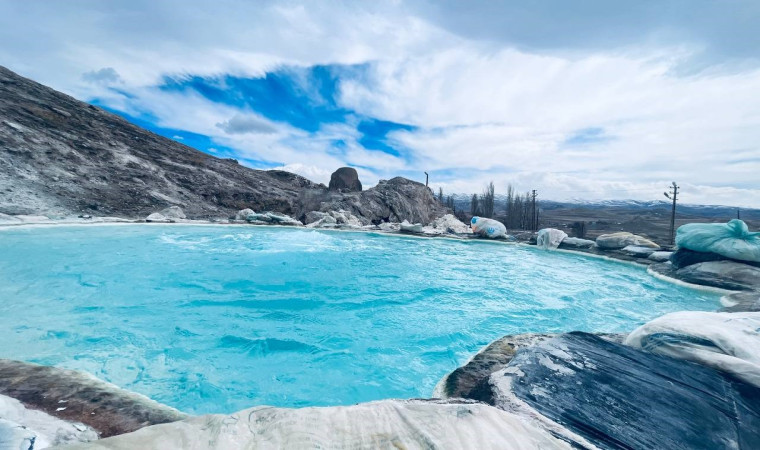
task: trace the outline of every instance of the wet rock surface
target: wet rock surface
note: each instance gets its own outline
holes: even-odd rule
[[[127,433],[149,425],[171,422],[184,419],[189,416],[170,407],[158,403],[138,394],[127,391],[80,372],[4,359],[0,359],[0,394],[16,399],[28,408],[43,411],[54,417],[71,422],[80,422],[93,428],[103,437]]]
[[[558,424],[601,448],[713,449],[720,448],[751,449],[760,447],[760,389],[712,369],[694,363],[652,354],[608,341],[587,333],[572,332],[519,352],[505,368],[493,374],[490,379],[493,404],[508,411],[526,411],[526,406],[547,419],[547,426]]]
[[[558,334],[526,333],[527,334],[508,335],[496,340],[480,351],[465,365],[458,368],[442,379],[438,386],[434,395],[443,398],[464,398],[482,401],[487,401],[492,397],[488,385],[488,380],[491,374],[505,367],[512,359],[518,351],[544,342],[558,336]],[[626,334],[599,334],[601,338],[616,342],[622,342]]]

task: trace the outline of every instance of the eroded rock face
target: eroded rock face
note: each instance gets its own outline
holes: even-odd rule
[[[627,232],[616,232],[618,233],[605,234],[598,236],[596,240],[596,244],[600,249],[607,250],[621,249],[628,246],[636,246],[645,247],[653,249],[660,249],[659,245],[644,237]]]
[[[431,191],[423,184],[399,176],[390,180],[381,180],[377,186],[359,193],[331,193],[323,198],[319,198],[318,208],[310,209],[326,212],[343,210],[368,223],[377,224],[388,222],[395,222],[400,223],[406,220],[412,223],[429,223],[436,218],[440,217],[449,212],[433,195]]]
[[[518,352],[508,366],[492,375],[490,381],[493,391],[493,404],[508,411],[527,414],[561,434],[568,431],[601,448],[679,449],[683,448],[706,449],[722,448],[749,449],[760,448],[760,389],[699,364],[648,353],[627,346],[609,342],[587,333],[572,332]]]
[[[354,168],[348,167],[342,167],[333,172],[329,184],[329,189],[331,190],[357,192],[362,192],[362,185],[358,177],[358,173]]]
[[[103,437],[127,433],[149,425],[170,422],[185,419],[187,415],[167,406],[158,403],[138,394],[123,390],[81,372],[9,360],[0,359],[0,394],[16,399],[28,408],[40,410],[54,417],[71,422],[81,422],[93,428]]]
[[[100,216],[121,216],[129,218],[142,218],[169,205],[181,205],[188,218],[228,217],[246,206],[261,211],[271,210],[293,215],[298,211],[303,191],[327,189],[296,175],[253,170],[226,159],[220,159],[142,129],[115,115],[24,78],[0,66],[0,193],[0,214],[42,214],[54,216],[67,216],[85,213]]]

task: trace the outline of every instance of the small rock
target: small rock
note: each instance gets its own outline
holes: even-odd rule
[[[659,245],[648,239],[628,232],[616,232],[618,233],[604,234],[596,238],[596,244],[600,249],[607,250],[621,249],[631,245],[643,247],[647,247],[653,249],[660,249]]]

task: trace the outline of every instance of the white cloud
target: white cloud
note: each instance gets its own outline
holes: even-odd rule
[[[624,39],[614,40],[615,27],[604,27],[604,42],[593,42],[594,34],[586,33],[576,48],[557,48],[564,40],[535,36],[531,25],[501,32],[492,17],[482,17],[486,24],[481,30],[467,22],[473,14],[456,6],[418,7],[401,2],[355,3],[198,2],[133,0],[128,2],[20,2],[0,0],[0,60],[12,69],[83,99],[98,98],[108,106],[133,115],[155,117],[159,126],[208,135],[216,145],[234,148],[241,158],[270,162],[324,183],[335,168],[344,165],[358,165],[364,185],[398,174],[431,171],[448,192],[477,192],[492,178],[502,190],[510,181],[522,190],[537,188],[544,198],[566,199],[575,197],[659,199],[665,186],[675,179],[683,186],[684,201],[760,206],[760,72],[755,64],[735,65],[735,59],[756,52],[756,45],[731,54],[731,71],[714,63],[718,50],[727,48],[714,25],[706,42],[677,17],[668,19],[683,30],[658,41],[665,23],[660,15],[648,18],[645,39],[628,20]],[[370,117],[417,125],[417,130],[391,132],[389,138],[411,150],[404,158],[362,148],[355,123],[326,126],[314,133],[269,120],[254,111],[216,103],[191,92],[168,92],[156,88],[165,76],[218,75],[258,76],[283,65],[337,64],[368,64],[361,77],[340,82],[340,104]],[[691,76],[675,76],[706,47],[712,49],[710,69]],[[584,129],[602,129],[605,139],[568,145],[566,141]],[[571,29],[584,30],[587,17],[569,16]],[[116,82],[120,91],[107,89]]]

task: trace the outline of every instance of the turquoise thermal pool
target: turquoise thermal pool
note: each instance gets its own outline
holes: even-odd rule
[[[231,412],[259,404],[282,406],[342,405],[384,398],[429,397],[440,378],[463,363],[483,346],[504,334],[571,331],[625,332],[668,311],[717,309],[719,295],[656,280],[641,267],[568,253],[541,251],[532,247],[484,242],[410,238],[363,233],[241,226],[127,225],[8,228],[0,231],[0,358],[9,358],[81,370],[189,413]]]

